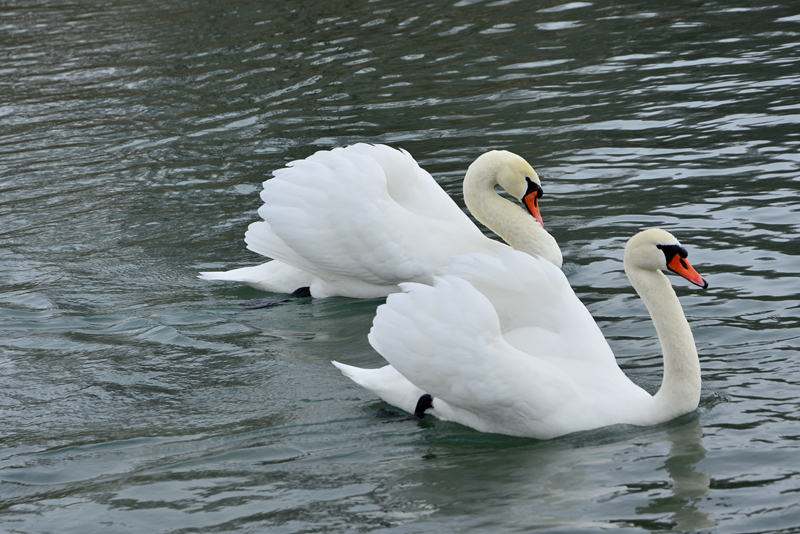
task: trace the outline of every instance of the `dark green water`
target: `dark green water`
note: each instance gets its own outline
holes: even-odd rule
[[[800,7],[794,2],[591,2],[362,2],[60,1],[9,0],[0,5],[0,530],[4,532],[275,532],[509,533],[514,532],[646,532],[783,533],[800,531],[800,90]],[[651,321],[621,270],[625,240],[642,227],[661,226],[679,237],[711,287],[703,292],[675,283],[699,348],[705,386],[698,413],[652,429],[611,428],[546,442],[487,435],[448,423],[383,422],[373,416],[384,405],[339,374],[329,360],[370,367],[382,364],[365,339],[379,300],[322,299],[245,312],[242,303],[265,295],[244,287],[197,281],[196,272],[256,264],[262,260],[244,248],[243,232],[257,217],[259,184],[287,161],[358,141],[389,143],[409,150],[461,204],[460,181],[470,161],[489,148],[504,148],[522,154],[540,172],[546,193],[541,206],[547,227],[562,246],[572,286],[594,314],[629,376],[651,390],[660,384],[660,351]]]

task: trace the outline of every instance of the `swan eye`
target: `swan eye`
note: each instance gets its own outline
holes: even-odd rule
[[[661,250],[664,254],[666,259],[666,263],[669,264],[677,254],[681,259],[681,263],[685,268],[685,263],[683,259],[688,257],[688,251],[682,246],[678,244],[672,245],[656,245],[657,248]]]
[[[530,177],[526,176],[525,179],[528,185],[525,193],[523,196],[523,198],[535,192],[536,194],[536,198],[542,198],[544,194],[543,190],[540,185],[533,181]]]

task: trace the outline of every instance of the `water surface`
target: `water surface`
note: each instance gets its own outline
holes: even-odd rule
[[[62,2],[11,0],[0,11],[0,520],[3,532],[443,532],[793,532],[800,528],[800,425],[800,213],[800,9],[788,0],[753,7],[752,2],[522,2],[506,1],[314,3],[182,1]],[[261,184],[275,168],[319,150],[365,140],[407,148],[463,207],[459,184],[469,163],[486,149],[510,149],[529,159],[544,180],[544,223],[562,246],[571,284],[593,313],[629,377],[652,391],[661,383],[660,348],[646,310],[621,271],[624,242],[642,227],[660,226],[674,233],[690,251],[690,260],[712,285],[706,292],[675,282],[700,352],[704,384],[699,411],[656,428],[608,428],[546,442],[482,434],[451,423],[384,421],[374,416],[385,405],[338,374],[330,359],[367,367],[383,364],[365,339],[379,300],[299,300],[273,308],[246,311],[246,302],[266,296],[246,287],[197,281],[196,272],[253,265],[261,259],[244,248],[243,232],[257,217]]]

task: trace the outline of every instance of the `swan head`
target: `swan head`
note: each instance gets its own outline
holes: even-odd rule
[[[494,150],[483,154],[476,159],[470,167],[470,171],[486,175],[491,184],[497,183],[507,192],[526,206],[531,215],[543,226],[543,221],[539,210],[538,201],[543,195],[540,178],[528,162],[523,158],[511,152],[503,150]]]
[[[649,229],[638,233],[628,240],[625,250],[624,263],[626,270],[631,267],[646,270],[670,271],[681,276],[690,282],[704,289],[708,287],[708,283],[691,265],[687,260],[688,252],[672,234],[661,229]]]

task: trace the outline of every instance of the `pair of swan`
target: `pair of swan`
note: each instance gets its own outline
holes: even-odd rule
[[[275,259],[263,265],[221,273],[202,273],[201,278],[240,281],[268,291],[288,293],[306,287],[312,296],[390,297],[379,309],[369,336],[370,343],[391,364],[379,369],[361,369],[333,361],[344,374],[389,403],[421,416],[427,413],[483,431],[545,439],[614,424],[653,425],[697,409],[700,393],[700,367],[693,337],[678,300],[663,270],[671,270],[705,289],[707,282],[688,264],[686,251],[671,234],[654,228],[631,237],[625,249],[625,272],[649,309],[664,351],[664,375],[661,389],[653,397],[630,381],[621,371],[603,335],[560,271],[561,253],[554,239],[544,230],[538,208],[541,186],[535,171],[521,157],[500,150],[484,154],[471,165],[464,180],[464,202],[476,218],[508,242],[510,247],[485,237],[409,154],[386,147],[359,144],[316,154],[279,171],[263,185],[261,216],[264,220],[251,225],[246,235],[248,248]],[[529,213],[494,192],[497,184],[527,206]]]
[[[399,290],[398,284],[404,282],[431,283],[434,275],[455,256],[476,252],[494,255],[510,247],[485,236],[435,181],[408,153],[382,145],[357,144],[348,147],[318,152],[306,159],[293,162],[265,182],[261,197],[264,203],[258,212],[263,220],[250,225],[245,237],[248,248],[274,260],[265,264],[222,272],[206,272],[199,274],[202,279],[238,281],[264,291],[290,293],[305,287],[312,297],[342,296],[360,298],[384,297]],[[523,158],[506,151],[491,151],[479,157],[469,168],[463,182],[464,200],[472,214],[516,250],[539,255],[561,267],[561,252],[554,238],[544,230],[538,204],[542,191],[538,175]],[[513,197],[524,203],[528,211],[497,194],[494,188],[498,184]]]

